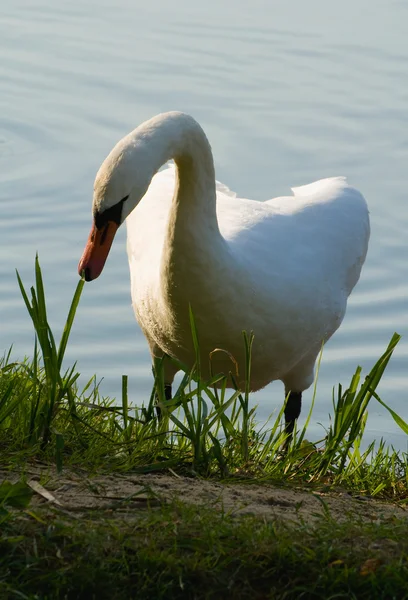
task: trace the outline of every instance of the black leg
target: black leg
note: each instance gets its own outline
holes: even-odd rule
[[[290,392],[284,413],[285,415],[285,430],[288,435],[289,433],[288,443],[289,443],[294,430],[295,420],[300,416],[301,408],[302,392]]]
[[[167,384],[169,385],[165,385],[164,392],[165,390],[165,399],[167,400],[171,400],[172,396],[172,388],[171,384]],[[157,418],[160,419],[161,417],[161,409],[157,404],[155,407]]]

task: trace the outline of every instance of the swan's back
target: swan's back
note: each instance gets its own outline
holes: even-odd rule
[[[302,291],[298,302],[306,301],[305,296],[311,295],[311,303],[328,288],[333,295],[348,297],[357,282],[366,256],[370,231],[367,205],[361,193],[349,185],[344,177],[325,179],[293,189],[293,196],[275,198],[264,202],[238,198],[235,193],[217,181],[217,214],[220,231],[225,240],[232,255],[246,271],[261,294],[288,294],[295,289]],[[127,218],[129,255],[144,257],[144,262],[159,268],[161,253],[175,185],[175,168],[171,165],[155,175],[146,194],[135,211]]]

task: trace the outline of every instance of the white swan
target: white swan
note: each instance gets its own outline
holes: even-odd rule
[[[287,432],[291,433],[301,408],[301,393],[313,382],[314,364],[322,344],[337,330],[345,314],[347,299],[358,280],[366,255],[369,237],[369,218],[364,197],[341,177],[331,178],[293,189],[294,195],[261,202],[238,198],[224,186],[216,182],[210,145],[201,127],[191,116],[176,111],[159,115],[144,123],[120,141],[101,165],[95,181],[93,203],[93,227],[78,268],[88,282],[101,273],[117,228],[126,218],[132,301],[136,318],[148,341],[152,357],[168,354],[192,367],[194,356],[189,320],[189,303],[192,308],[198,330],[203,377],[209,376],[209,353],[216,348],[224,348],[238,361],[241,386],[245,374],[242,330],[254,332],[250,389],[258,390],[273,380],[282,380],[289,397],[285,412]],[[213,354],[213,372],[228,372],[234,369],[227,352]],[[166,392],[170,394],[175,368],[168,360],[165,369]],[[176,167],[157,172],[169,159],[174,159]]]

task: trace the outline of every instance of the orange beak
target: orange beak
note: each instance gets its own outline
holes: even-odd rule
[[[102,229],[97,229],[94,222],[85,248],[82,256],[79,262],[78,268],[78,272],[80,276],[84,275],[86,281],[91,281],[97,278],[101,273],[109,253],[118,226],[114,221],[109,221]]]

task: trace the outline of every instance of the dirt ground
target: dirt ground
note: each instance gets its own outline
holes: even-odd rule
[[[128,515],[132,508],[135,512],[148,506],[158,506],[162,503],[178,499],[184,502],[222,509],[226,512],[235,516],[251,514],[264,518],[295,521],[301,519],[311,523],[323,514],[329,512],[332,518],[339,521],[352,517],[371,522],[380,522],[397,518],[408,519],[408,510],[390,502],[386,502],[363,496],[353,495],[345,491],[327,492],[312,490],[305,487],[280,487],[267,483],[258,484],[237,482],[223,483],[196,478],[182,477],[172,473],[164,474],[133,474],[89,475],[85,473],[65,470],[59,475],[49,468],[45,469],[39,467],[30,469],[24,474],[34,491],[32,506],[51,504],[73,514],[85,513],[94,510],[115,510],[126,509]],[[11,481],[18,479],[18,475],[0,470],[0,481],[7,479]]]

